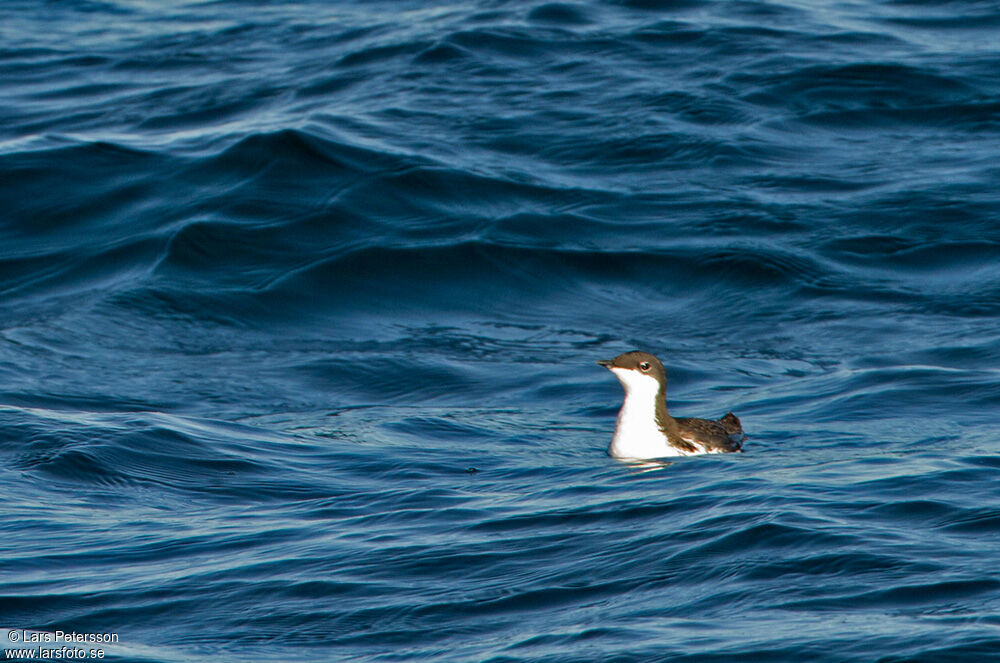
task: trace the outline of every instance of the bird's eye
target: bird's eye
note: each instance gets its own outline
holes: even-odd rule
[[[648,362],[641,362],[639,365],[640,370],[644,372],[648,371],[650,368],[650,363]]]

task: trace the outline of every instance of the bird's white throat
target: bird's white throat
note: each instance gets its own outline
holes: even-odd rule
[[[615,367],[610,369],[620,381],[625,391],[625,398],[617,419],[616,429],[608,453],[615,458],[630,458],[641,459],[680,455],[685,454],[669,444],[666,436],[659,428],[656,418],[656,406],[660,385],[655,377],[631,369]]]

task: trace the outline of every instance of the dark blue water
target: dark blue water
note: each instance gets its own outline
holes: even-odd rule
[[[977,662],[1000,658],[1000,7],[996,0],[811,2],[680,0],[593,0],[557,2],[219,2],[6,0],[0,14],[0,628],[118,634],[109,659],[157,662],[364,660],[382,661]],[[745,452],[637,468],[606,457],[622,389],[595,361],[635,347],[658,353],[668,368],[671,411],[686,417],[737,412],[751,436]]]

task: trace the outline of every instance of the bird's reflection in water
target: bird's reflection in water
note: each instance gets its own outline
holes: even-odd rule
[[[631,472],[636,473],[642,473],[660,470],[674,464],[674,462],[665,460],[635,459],[619,459],[622,463],[626,465]]]

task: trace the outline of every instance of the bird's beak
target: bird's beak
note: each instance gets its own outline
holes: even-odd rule
[[[613,360],[599,360],[595,363],[602,366],[610,369],[613,365]]]

